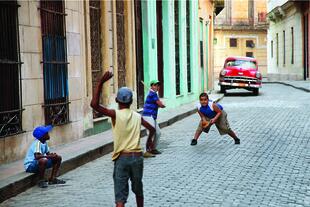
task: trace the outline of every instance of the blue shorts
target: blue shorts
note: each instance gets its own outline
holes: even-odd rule
[[[38,160],[33,160],[33,161],[28,167],[26,170],[26,172],[33,173],[38,173],[39,171],[39,169]],[[51,168],[53,166],[52,159],[48,159],[46,169]]]
[[[143,172],[143,156],[138,156],[140,157],[119,157],[114,163],[114,171],[113,176],[114,184],[115,198],[115,202],[119,202],[126,203],[128,197],[129,191],[128,181],[131,180],[131,188],[133,192],[134,192],[136,196],[143,197],[143,186],[142,182]]]

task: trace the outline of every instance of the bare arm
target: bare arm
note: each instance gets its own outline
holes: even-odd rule
[[[201,120],[205,121],[206,119],[204,115],[197,109],[197,111],[201,119]]]
[[[166,106],[159,100],[157,100],[156,103],[160,108],[165,108]]]
[[[216,116],[212,119],[211,120],[211,124],[215,123],[218,119],[222,113],[221,109],[219,109],[219,108],[214,102],[213,104],[213,108],[216,113]]]
[[[99,82],[95,90],[95,92],[91,101],[91,107],[98,112],[106,116],[108,116],[112,118],[112,120],[114,120],[116,115],[115,114],[115,110],[109,109],[99,104],[99,101],[102,89],[103,84],[111,78],[112,78],[113,74],[111,72],[107,71],[106,71],[102,77],[101,77]]]
[[[44,155],[40,153],[36,152],[35,154],[34,152],[35,159],[38,160],[42,158],[46,158],[51,159],[55,158],[56,155],[57,157],[57,154],[55,153],[46,153],[46,155]]]
[[[141,122],[144,127],[149,130],[149,133],[148,138],[150,138],[151,139],[155,133],[155,128],[146,121],[141,117]]]

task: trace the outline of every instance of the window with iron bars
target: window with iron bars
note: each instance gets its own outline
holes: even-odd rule
[[[69,112],[68,89],[68,67],[66,45],[65,12],[64,2],[60,0],[59,1],[41,0],[40,3],[41,22],[43,55],[43,62],[42,60],[43,68],[44,90],[44,102],[45,122],[46,124],[59,125],[65,124],[69,122]]]
[[[179,7],[178,0],[175,0],[174,10],[175,24],[175,66],[176,84],[176,95],[180,95],[180,65],[179,48]]]
[[[18,8],[19,6],[15,0],[10,1],[0,1],[0,93],[1,97],[0,102],[0,137],[5,137],[17,134],[22,132],[22,111],[21,88],[20,67],[21,65],[19,47],[18,13]]]

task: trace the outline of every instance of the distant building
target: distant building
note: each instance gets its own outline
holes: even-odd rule
[[[225,7],[221,13],[216,17],[214,30],[215,36],[213,41],[214,45],[214,59],[215,63],[214,76],[218,78],[219,73],[223,66],[226,57],[231,56],[244,56],[257,58],[259,69],[263,76],[267,76],[267,31],[268,25],[266,21],[267,8],[266,7],[266,0],[225,0]]]
[[[271,80],[304,80],[309,79],[310,41],[310,30],[309,25],[310,17],[309,13],[310,9],[309,1],[302,1],[282,0],[280,1],[272,0],[268,2],[268,18],[270,25],[268,32],[268,78]]]

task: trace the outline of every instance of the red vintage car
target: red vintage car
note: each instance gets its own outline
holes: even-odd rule
[[[224,67],[221,71],[219,77],[220,92],[225,93],[227,89],[242,88],[253,92],[255,96],[259,94],[259,90],[262,86],[262,76],[258,69],[257,62],[255,58],[245,57],[228,57],[225,61]]]

